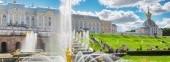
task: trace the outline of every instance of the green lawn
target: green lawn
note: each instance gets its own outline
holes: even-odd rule
[[[135,36],[129,35],[118,35],[104,34],[92,34],[93,36],[101,41],[103,41],[103,43],[106,43],[110,46],[115,49],[119,49],[122,45],[128,46],[126,47],[130,48],[131,51],[136,51],[141,46],[143,51],[145,51],[149,48],[148,46],[149,44],[151,48],[152,47],[155,48],[153,47],[158,46],[160,49],[161,50],[167,49],[169,44],[170,44],[170,39],[169,37],[163,38],[165,37],[157,37],[157,38],[149,36],[141,36],[133,35]],[[100,48],[101,47],[97,47],[97,46],[93,49],[99,50]]]
[[[96,38],[104,43],[106,43],[110,46],[115,49],[119,49],[122,45],[124,45],[130,48],[131,51],[136,51],[141,46],[143,51],[145,51],[150,47],[146,46],[149,45],[154,48],[156,47],[154,46],[158,46],[160,49],[161,50],[168,49],[166,48],[170,47],[170,37],[159,37],[155,38],[157,37],[148,36],[144,36],[130,35],[119,35],[103,34],[91,34],[91,38],[92,36],[92,35]],[[170,56],[131,56],[125,55],[127,56],[123,56],[122,59],[124,60],[128,60],[128,62],[170,62]],[[101,46],[95,43],[90,43],[90,46],[97,51],[101,51],[99,50],[103,48],[99,47]]]
[[[129,60],[129,62],[170,62],[170,56],[123,56],[125,57],[121,57],[125,60]]]
[[[94,50],[95,48],[96,53],[98,50],[98,52],[102,49],[102,52],[106,52],[107,50],[102,48],[100,45],[96,43],[90,43],[90,48],[91,46]]]
[[[91,47],[97,51],[100,51],[101,47],[101,46],[96,43],[90,43],[90,47]]]

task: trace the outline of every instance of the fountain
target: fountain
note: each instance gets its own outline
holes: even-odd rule
[[[49,38],[49,43],[48,41],[45,48],[45,52],[48,54],[43,53],[39,53],[33,54],[30,56],[24,57],[20,57],[20,61],[23,62],[41,62],[39,61],[44,62],[66,62],[67,59],[67,62],[71,62],[72,58],[71,60],[71,55],[72,53],[70,48],[71,48],[73,38],[72,35],[72,29],[71,12],[71,0],[61,0],[62,3],[60,7],[60,21],[54,21],[52,22],[51,33],[50,31],[51,36]],[[38,37],[37,36],[33,34],[36,34],[31,32],[32,33],[28,34],[27,33],[26,40],[23,44],[23,46],[21,50],[21,52],[35,52],[36,41],[34,40]],[[28,47],[29,46],[31,47]]]
[[[91,53],[91,54],[83,54],[82,52],[79,52],[76,55],[75,59],[74,59],[74,62],[103,62],[104,61],[104,62],[113,62],[113,61],[118,61],[119,57],[116,56],[112,54],[106,54],[106,53],[102,53],[102,52],[95,52],[95,53]],[[120,60],[119,61],[120,61]]]
[[[41,53],[32,54],[32,55],[24,57],[20,57],[20,62],[98,62],[98,59],[102,58],[104,60],[99,60],[102,61],[113,61],[109,55],[109,54],[102,53],[100,54],[93,53],[93,49],[89,47],[89,31],[87,30],[83,30],[80,32],[72,31],[71,11],[71,0],[61,0],[62,4],[60,7],[60,21],[53,21],[52,24],[49,40],[46,45],[45,50],[45,52]],[[31,34],[27,34],[26,39],[26,40],[23,44],[23,46],[21,50],[21,52],[35,52],[36,41],[35,41],[37,38],[37,34],[32,32],[29,33]],[[28,47],[29,46],[31,47]]]
[[[62,58],[66,59],[65,53],[66,49],[71,47],[72,39],[72,29],[71,14],[71,0],[61,0],[62,3],[60,7],[60,14],[61,12],[60,17],[60,21],[54,21],[51,28],[51,34],[50,39],[48,43],[46,48],[46,52],[57,54],[59,56],[64,57]]]
[[[20,62],[57,62],[55,61],[60,62],[64,62],[64,59],[60,56],[48,56],[40,54],[36,54],[29,57],[25,57],[21,59],[23,60]]]
[[[21,48],[21,52],[27,52],[25,53],[35,52],[36,47],[37,43],[37,33],[35,33],[32,31],[28,33],[27,32],[25,40],[22,44]]]

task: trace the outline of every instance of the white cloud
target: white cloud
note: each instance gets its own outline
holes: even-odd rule
[[[163,0],[99,0],[99,2],[100,4],[105,6],[109,8],[113,8],[126,7],[136,6],[140,6],[144,5],[157,3]]]
[[[143,4],[150,4],[159,3],[160,1],[164,1],[162,0],[144,0],[140,2]]]
[[[117,27],[121,29],[118,29],[119,32],[123,32],[127,31],[134,30],[142,26],[143,22],[144,21],[139,20],[137,21],[128,23],[120,24],[116,24],[119,26]]]
[[[105,20],[111,20],[111,16],[110,18],[112,11],[110,10],[102,10],[102,11],[97,13],[97,15],[98,15],[100,19]]]
[[[163,18],[163,19],[164,20],[160,21],[155,22],[162,28],[170,28],[170,18]]]
[[[92,16],[97,16],[95,13],[86,11],[76,11],[72,10],[72,13],[75,14],[83,15]]]
[[[150,11],[153,15],[158,15],[168,12],[168,11],[169,10],[162,8],[167,6],[162,6],[158,3],[156,4],[149,5]],[[138,8],[142,11],[147,12],[148,10],[148,5],[142,5],[144,6],[141,6]]]
[[[143,1],[141,0],[99,0],[100,4],[105,6],[109,8],[120,7],[134,6],[140,1]]]
[[[97,16],[102,20],[109,20],[113,22],[111,23],[113,23],[119,26],[117,27],[119,28],[118,31],[121,32],[122,32],[130,30],[135,29],[142,26],[143,21],[132,11],[125,11],[127,12],[123,11],[115,11],[107,10],[103,10],[100,12],[96,12]]]
[[[170,2],[168,2],[164,4],[163,8],[168,11],[170,11]]]
[[[4,2],[0,0],[0,4],[2,4]]]
[[[77,5],[81,2],[85,2],[85,0],[70,0],[73,2],[71,2],[73,6]]]
[[[146,5],[142,5],[138,8],[142,11],[143,11],[147,12],[148,8],[147,10],[148,5],[150,8],[150,12],[154,15],[159,15],[165,13],[170,12],[170,2],[165,3],[164,5],[162,5],[159,3],[152,4]]]
[[[79,13],[79,12],[76,12],[71,8],[71,5],[73,6],[78,5],[80,2],[85,2],[85,0],[71,0],[71,1],[67,1],[67,0],[60,0],[61,1],[61,5],[60,6],[59,9],[61,13],[66,13],[66,14],[70,14],[70,11],[69,10],[71,10],[72,13]],[[64,10],[68,10],[69,11],[63,12]],[[72,3],[70,4],[70,2]],[[68,6],[68,5],[70,5]],[[70,6],[70,7],[69,7]]]
[[[134,12],[130,11],[124,12],[126,11],[117,11],[105,10],[100,11],[102,12],[97,12],[97,16],[102,20],[110,20],[114,22],[112,23],[120,24],[129,23],[130,22],[134,22],[138,20],[139,20],[139,18]]]
[[[79,4],[81,2],[85,2],[85,0],[71,0],[71,4],[74,6]],[[68,1],[66,0],[59,0],[62,2]]]
[[[108,8],[115,8],[130,7],[135,6],[139,8],[140,11],[145,11],[146,12],[147,11],[147,7],[150,6],[151,12],[152,13],[154,14],[152,15],[159,15],[170,11],[170,2],[168,2],[163,5],[162,5],[158,2],[165,1],[163,0],[99,0],[99,3],[102,5],[106,6]]]

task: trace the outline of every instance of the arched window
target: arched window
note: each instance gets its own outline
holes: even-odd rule
[[[41,49],[44,50],[45,48],[45,44],[41,39],[37,44],[37,49]]]
[[[6,42],[2,42],[1,45],[1,53],[7,53],[7,43]]]
[[[20,42],[16,42],[15,47],[16,51],[18,49],[20,49],[21,45],[21,43]]]

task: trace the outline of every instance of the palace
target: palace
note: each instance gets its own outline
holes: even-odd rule
[[[25,5],[13,3],[8,3],[10,4],[1,4],[0,7],[0,32],[2,32],[2,34],[6,33],[10,34],[12,32],[19,33],[17,32],[26,31],[30,31],[30,30],[38,32],[43,35],[48,35],[48,31],[50,30],[51,25],[53,21],[58,21],[59,19],[59,10],[51,8],[33,7],[25,7]],[[118,28],[114,24],[112,25],[111,21],[105,21],[101,20],[97,17],[81,15],[77,15],[73,14],[72,16],[72,20],[73,30],[79,30],[80,28],[87,29],[92,33],[114,33],[118,30],[115,28]],[[8,31],[3,31],[6,30]]]
[[[162,36],[162,29],[157,26],[159,25],[155,25],[157,24],[152,20],[151,19],[152,14],[150,13],[149,8],[148,6],[148,11],[146,15],[147,16],[147,20],[143,23],[143,27],[138,28],[136,31],[138,34],[143,35],[156,36]]]
[[[73,29],[77,30],[78,31],[82,29],[80,28],[86,29],[84,30],[88,30],[92,33],[110,33],[111,34],[112,33],[113,34],[117,32],[117,26],[114,24],[112,24],[112,21],[107,21],[101,20],[97,17],[88,16],[82,15],[72,15],[72,19],[73,17],[72,21]]]
[[[21,43],[24,41],[25,37],[25,35],[24,34],[29,31],[33,31],[38,33],[39,34],[38,39],[38,44],[40,44],[36,47],[39,49],[42,49],[48,41],[48,37],[51,29],[50,30],[53,21],[59,21],[59,14],[60,16],[59,10],[53,8],[47,7],[34,7],[33,5],[31,6],[24,6],[26,5],[16,3],[16,1],[14,0],[14,2],[12,3],[0,3],[0,51],[1,53],[5,53],[16,50],[16,49],[20,48]],[[81,29],[89,30],[92,33],[113,33],[113,34],[117,32],[117,27],[116,25],[111,23],[111,21],[105,21],[101,20],[97,17],[90,16],[80,15],[73,14],[72,17],[72,24],[73,30],[79,31]]]

